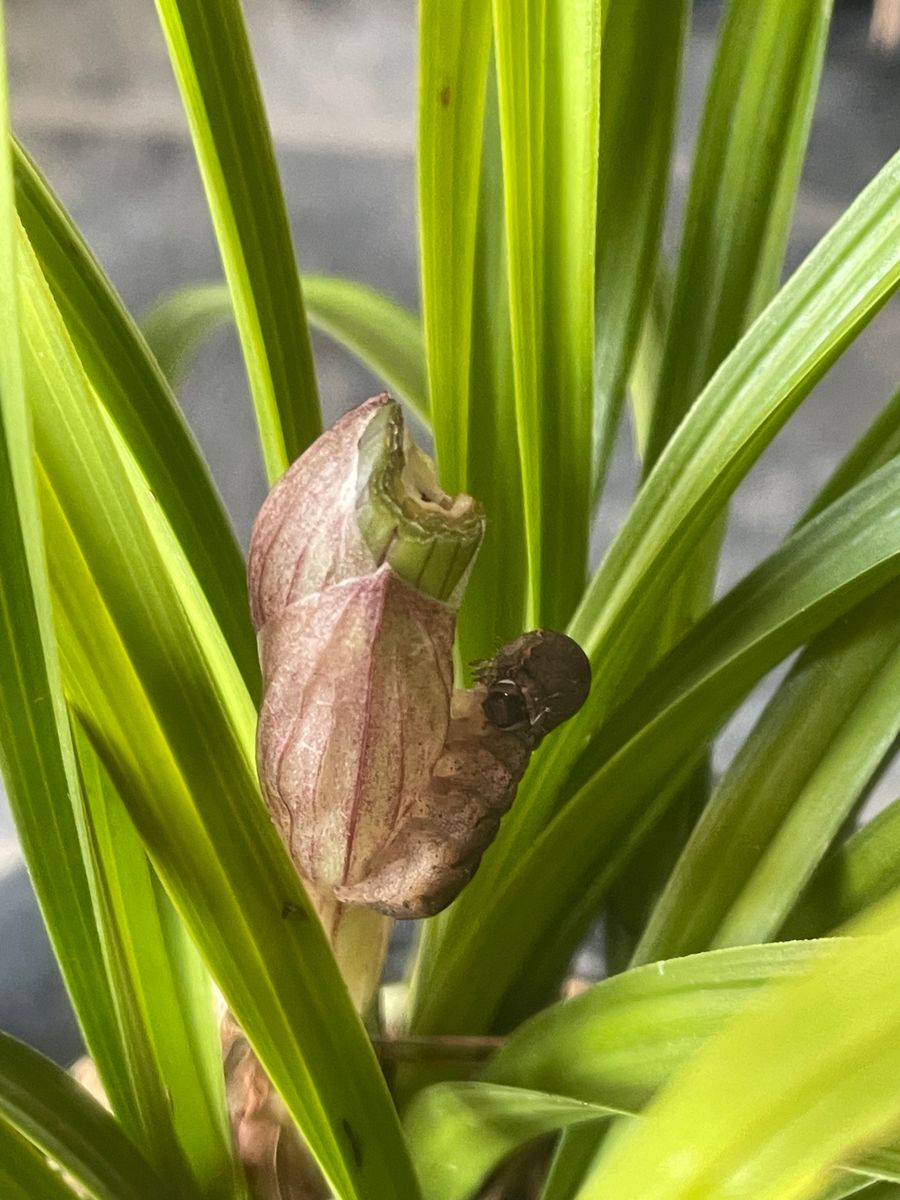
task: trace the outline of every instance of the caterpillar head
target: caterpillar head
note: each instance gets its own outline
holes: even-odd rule
[[[536,630],[524,634],[502,648],[494,658],[474,665],[475,677],[486,690],[482,708],[489,722],[496,727],[516,733],[535,745],[550,731],[576,713],[584,702],[590,689],[591,671],[589,660],[579,645],[566,635],[552,630]]]

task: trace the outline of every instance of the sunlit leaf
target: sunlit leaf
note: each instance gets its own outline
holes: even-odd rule
[[[162,1195],[171,1194],[166,1184],[128,1138],[113,1117],[62,1069],[20,1042],[0,1032],[0,1130],[12,1127],[61,1166],[99,1200],[158,1200]],[[31,1197],[44,1196],[41,1190],[25,1194]],[[0,1172],[8,1160],[0,1153]]]
[[[431,416],[443,488],[455,493],[466,488],[469,409],[476,400],[469,390],[478,384],[470,378],[476,226],[486,80],[491,39],[490,0],[465,0],[450,5],[438,0],[420,0],[419,15],[418,195],[423,311]]]
[[[96,930],[87,872],[82,854],[84,833],[77,773],[64,702],[56,650],[33,462],[32,426],[26,404],[19,330],[18,262],[9,141],[3,27],[0,19],[0,332],[0,576],[0,764],[18,836],[61,971],[87,1041],[112,1097],[124,1104],[128,1093],[127,1074]]]
[[[900,1126],[900,939],[896,925],[898,900],[880,917],[892,930],[844,941],[800,978],[767,989],[718,1035],[712,1038],[598,1161],[578,1195],[578,1200],[603,1200],[627,1196],[664,1200],[721,1195],[767,1200],[813,1197],[828,1180],[833,1166],[859,1161],[866,1150],[882,1146]]]
[[[88,737],[76,721],[74,733],[84,791],[98,926],[120,1025],[133,1093],[133,1105],[141,1124],[143,1141],[171,1180],[191,1173],[191,1192],[213,1200],[234,1200],[245,1193],[234,1161],[225,1098],[221,1048],[210,981],[185,930],[148,863],[142,843]]]
[[[184,104],[230,291],[257,419],[263,456],[270,481],[274,481],[320,432],[321,424],[312,355],[286,208],[239,0],[157,0],[157,8]]]
[[[480,1182],[513,1150],[523,1143],[547,1133],[612,1115],[615,1110],[545,1093],[476,1082],[461,1082],[434,1086],[421,1092],[405,1117],[405,1127],[412,1149],[425,1200],[465,1200],[474,1194]]]
[[[383,380],[393,395],[407,403],[422,424],[429,423],[424,349],[420,323],[414,315],[384,295],[360,283],[326,275],[304,275],[303,282],[304,299],[310,323],[338,341]],[[148,313],[143,322],[145,336],[163,372],[172,383],[178,383],[203,338],[234,319],[230,295],[225,285],[211,284],[185,288],[165,298]]]
[[[74,345],[89,373],[95,392],[140,463],[148,483],[185,550],[253,695],[259,688],[255,640],[247,620],[247,592],[243,557],[206,465],[181,412],[135,324],[60,203],[20,147],[14,147],[17,209]]]
[[[523,0],[494,0],[494,19],[507,237],[512,356],[529,568],[528,623],[561,628],[571,615],[584,584],[591,490],[596,182],[599,131],[601,6],[599,0]]]
[[[240,1024],[342,1200],[375,1194],[406,1197],[415,1187],[393,1108],[374,1056],[299,880],[258,797],[253,748],[255,708],[177,541],[124,443],[97,404],[36,265],[26,254],[23,265],[23,325],[43,487],[42,498],[64,671],[71,698],[137,827],[161,879]]]
[[[511,927],[520,927],[522,918],[506,888],[511,865],[517,874],[551,815],[571,792],[570,775],[585,747],[647,669],[636,650],[652,628],[678,570],[718,516],[737,483],[820,376],[900,284],[900,234],[894,214],[900,199],[900,159],[898,155],[879,175],[809,257],[724,362],[675,435],[636,500],[611,549],[586,592],[570,630],[589,650],[596,669],[593,690],[584,708],[542,748],[520,790],[520,796],[474,880],[447,914],[428,926],[420,955],[414,1026],[421,1031],[465,1028],[472,1008],[479,1008],[479,988],[472,986],[471,963],[489,954],[488,945],[506,944]],[[592,845],[586,831],[573,832],[573,845],[583,848]],[[608,851],[597,846],[594,864],[603,864]],[[616,795],[602,809],[614,814],[619,803]],[[755,664],[761,675],[767,668],[761,660]],[[568,862],[568,844],[559,860]]]

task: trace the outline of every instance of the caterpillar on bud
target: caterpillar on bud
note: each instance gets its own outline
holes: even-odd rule
[[[590,663],[581,648],[566,635],[545,629],[526,633],[507,645],[492,659],[475,665],[476,687],[455,692],[452,698],[448,733],[428,786],[412,803],[402,823],[368,865],[366,875],[353,885],[334,888],[336,897],[343,903],[362,904],[397,919],[432,917],[452,902],[474,874],[483,854],[496,835],[501,819],[510,807],[534,749],[551,730],[579,711],[590,689]]]

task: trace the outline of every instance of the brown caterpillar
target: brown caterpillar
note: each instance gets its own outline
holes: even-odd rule
[[[366,876],[352,885],[334,887],[334,894],[343,903],[362,904],[397,919],[432,917],[452,902],[476,871],[483,853],[496,836],[500,821],[511,805],[531,755],[545,735],[576,712],[587,697],[591,681],[590,663],[578,644],[563,634],[546,629],[527,633],[505,646],[494,659],[476,665],[477,686],[467,691],[457,690],[452,697],[448,735],[432,773],[431,786],[413,800],[401,825],[367,865]]]

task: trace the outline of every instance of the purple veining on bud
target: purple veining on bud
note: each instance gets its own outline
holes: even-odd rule
[[[437,486],[429,460],[407,439],[398,405],[381,395],[347,414],[296,462],[268,496],[253,529],[249,567],[252,616],[257,629],[264,688],[257,737],[258,769],[269,810],[302,877],[319,888],[354,885],[365,876],[368,863],[381,851],[429,781],[443,746],[449,720],[455,611],[450,602],[459,596],[484,528],[480,512],[471,497],[447,497]]]
[[[265,692],[258,730],[258,764],[270,810],[299,872],[308,880],[329,887],[357,882],[420,792],[429,787],[434,764],[441,752],[449,718],[454,613],[448,606],[416,592],[385,565],[364,576],[345,581],[296,602],[260,630],[259,641]]]

